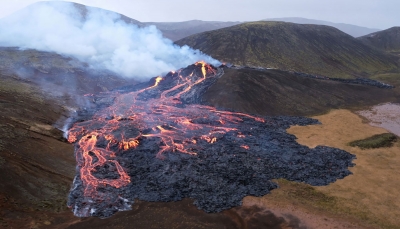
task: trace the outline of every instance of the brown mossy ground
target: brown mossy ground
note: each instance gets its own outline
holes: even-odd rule
[[[315,187],[302,183],[291,182],[283,179],[276,180],[279,186],[278,189],[272,191],[272,193],[262,197],[245,197],[243,201],[243,206],[250,206],[254,205],[269,209],[277,214],[291,214],[296,217],[301,219],[304,224],[309,228],[376,228],[369,222],[365,222],[366,216],[368,213],[362,209],[354,208],[345,205],[346,200],[325,193],[320,191]]]
[[[354,218],[376,228],[400,228],[400,201],[398,197],[398,191],[400,188],[400,177],[397,175],[400,168],[400,143],[396,142],[393,146],[389,148],[367,149],[363,150],[357,147],[349,146],[347,142],[370,137],[374,135],[387,133],[387,131],[381,128],[373,127],[364,122],[360,117],[346,110],[335,110],[327,114],[315,117],[323,124],[319,125],[302,127],[296,126],[290,128],[288,132],[298,137],[298,143],[313,147],[320,145],[324,145],[343,149],[356,155],[357,159],[355,160],[356,166],[350,169],[354,174],[327,186],[312,188],[320,195],[330,197],[321,199],[324,201],[311,201],[308,195],[298,195],[299,198],[308,203],[307,205],[319,207],[325,211]]]

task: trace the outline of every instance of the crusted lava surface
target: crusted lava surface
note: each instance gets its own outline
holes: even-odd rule
[[[129,210],[135,199],[147,201],[177,201],[187,197],[194,199],[194,205],[207,212],[218,212],[241,204],[242,197],[249,195],[261,196],[278,187],[271,179],[281,178],[316,185],[326,185],[350,174],[348,167],[353,165],[354,155],[339,149],[321,146],[312,149],[297,143],[295,137],[285,132],[292,125],[309,125],[318,123],[316,119],[287,116],[263,117],[218,109],[203,104],[202,95],[224,73],[222,69],[200,62],[161,77],[155,78],[148,83],[123,88],[119,90],[94,96],[96,107],[80,111],[69,131],[68,141],[75,143],[75,154],[77,161],[77,172],[69,197],[68,204],[76,215],[81,217],[94,216],[103,218],[111,216],[118,211]]]

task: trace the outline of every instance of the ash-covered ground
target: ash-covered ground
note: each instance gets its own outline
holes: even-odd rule
[[[347,168],[353,165],[352,161],[355,156],[343,150],[322,146],[311,149],[296,142],[296,138],[285,131],[292,125],[307,125],[318,124],[318,120],[302,117],[262,117],[227,111],[222,111],[202,104],[201,96],[223,73],[223,69],[197,63],[179,71],[169,73],[163,78],[158,78],[140,86],[123,88],[117,92],[94,97],[97,107],[80,113],[69,133],[69,142],[75,142],[75,151],[77,159],[77,173],[69,197],[68,204],[77,216],[84,217],[89,216],[108,217],[120,210],[129,210],[135,199],[146,201],[176,201],[186,198],[192,198],[197,207],[207,212],[218,212],[241,204],[242,198],[249,195],[261,196],[278,187],[271,179],[282,178],[293,181],[303,182],[313,185],[326,185],[352,173]]]

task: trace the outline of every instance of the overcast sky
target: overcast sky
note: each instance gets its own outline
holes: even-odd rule
[[[269,18],[290,17],[301,17],[343,23],[358,25],[372,28],[385,29],[394,26],[400,26],[400,0],[195,0],[88,0],[75,0],[75,2],[98,7],[118,12],[137,20],[144,22],[153,21],[183,21],[197,19],[201,20],[232,21],[251,21]],[[28,5],[39,1],[35,0],[0,0],[0,18],[8,15]]]

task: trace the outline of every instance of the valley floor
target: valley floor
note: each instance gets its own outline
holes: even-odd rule
[[[288,132],[297,136],[299,143],[312,147],[323,145],[341,148],[356,155],[355,165],[351,170],[354,174],[327,186],[315,187],[304,184],[280,180],[276,181],[281,187],[262,197],[246,197],[243,201],[243,206],[216,214],[205,214],[192,206],[190,200],[173,203],[150,203],[138,202],[133,211],[118,213],[113,220],[87,219],[72,222],[73,217],[66,216],[72,221],[68,228],[84,228],[90,225],[96,225],[108,228],[118,225],[125,229],[130,223],[134,223],[140,228],[168,228],[163,226],[170,225],[179,228],[189,227],[196,228],[346,228],[400,228],[400,200],[397,196],[400,185],[400,179],[398,175],[400,168],[400,142],[396,142],[392,147],[363,150],[359,148],[348,146],[349,142],[388,132],[382,128],[371,126],[366,119],[348,110],[333,110],[327,114],[313,117],[321,121],[321,125],[291,127]],[[145,222],[151,218],[155,220]]]
[[[32,100],[32,93],[18,92],[22,96],[16,97],[15,90],[22,90],[19,82],[17,87],[4,87],[8,81],[2,81],[3,85],[0,89],[0,103],[2,107],[1,121],[3,125],[0,133],[5,134],[2,139],[8,141],[0,143],[0,168],[3,180],[0,185],[4,193],[0,193],[0,228],[68,228],[72,229],[101,228],[208,228],[244,228],[248,229],[269,228],[400,228],[400,200],[397,195],[400,188],[400,144],[399,140],[392,147],[364,150],[349,146],[349,142],[388,132],[383,128],[371,126],[368,120],[348,110],[333,110],[325,115],[313,116],[323,124],[303,127],[297,126],[292,127],[287,131],[296,136],[299,143],[312,147],[323,145],[340,148],[356,155],[356,166],[350,169],[354,174],[327,186],[316,187],[284,180],[276,180],[280,187],[264,197],[246,197],[243,201],[243,205],[220,213],[208,214],[196,208],[190,199],[166,203],[137,201],[133,206],[131,211],[121,212],[110,218],[104,219],[92,218],[80,219],[74,216],[70,210],[65,207],[64,199],[72,182],[75,165],[72,146],[58,139],[60,134],[47,133],[42,127],[46,122],[55,122],[63,109],[51,106],[49,102]],[[32,190],[38,190],[30,200],[13,187],[20,187],[27,182],[33,186]],[[41,162],[49,159],[52,163]],[[50,183],[41,182],[46,178]],[[50,165],[44,168],[37,165]],[[20,122],[25,119],[32,122]],[[5,143],[12,144],[9,148]]]

